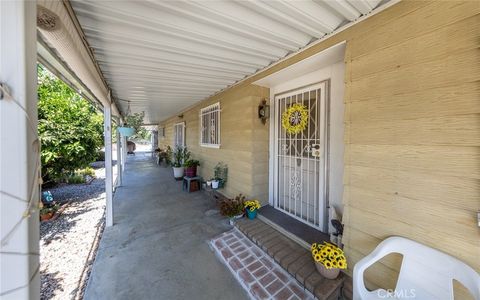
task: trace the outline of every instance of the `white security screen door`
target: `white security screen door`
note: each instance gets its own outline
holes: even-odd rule
[[[280,210],[320,230],[326,230],[327,214],[327,196],[328,140],[328,134],[329,80],[303,88],[281,94],[275,96],[275,140],[274,191],[275,207]],[[288,131],[284,126],[300,124],[302,118],[306,118],[307,122],[303,121],[303,126],[298,127],[297,132]],[[285,114],[292,107],[301,108],[302,112],[296,112]]]
[[[175,148],[179,146],[184,147],[185,145],[185,124],[186,123],[182,122],[174,125],[174,146]]]

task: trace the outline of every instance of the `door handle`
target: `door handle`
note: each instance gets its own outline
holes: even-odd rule
[[[320,144],[312,144],[311,149],[312,157],[320,157],[321,155],[321,149]]]

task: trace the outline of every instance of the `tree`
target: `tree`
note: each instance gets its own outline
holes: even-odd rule
[[[41,145],[42,174],[45,182],[52,181],[61,181],[72,174],[75,170],[86,167],[96,158],[97,152],[103,143],[103,118],[93,105],[48,71],[42,65],[38,65],[38,129]]]

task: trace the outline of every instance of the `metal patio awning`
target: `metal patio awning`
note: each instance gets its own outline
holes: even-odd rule
[[[337,30],[387,2],[379,0],[345,0],[329,1],[313,0],[293,1],[289,0],[267,1],[220,1],[71,1],[72,7],[103,74],[121,110],[125,112],[130,101],[132,111],[146,111],[146,123],[156,123],[262,69],[274,62]]]

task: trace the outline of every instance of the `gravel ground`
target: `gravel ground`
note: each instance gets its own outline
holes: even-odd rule
[[[40,223],[40,247],[41,299],[81,299],[96,252],[99,238],[104,226],[105,196],[104,169],[100,168],[96,170],[96,178],[89,184],[79,184],[65,185],[50,189],[55,201],[65,204],[65,211],[55,220]],[[93,167],[103,167],[101,163]]]

